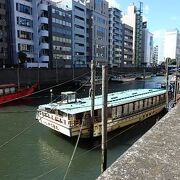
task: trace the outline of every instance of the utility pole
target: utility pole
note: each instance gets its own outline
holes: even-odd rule
[[[96,73],[95,62],[93,59],[91,62],[91,93],[90,91],[91,97],[91,118],[90,131],[90,135],[91,139],[93,137],[94,129],[94,113],[95,97],[95,79]]]
[[[108,87],[108,83],[107,79],[108,75],[108,67],[103,65],[102,68],[102,142],[101,146],[102,150],[101,167],[101,173],[102,173],[106,170],[107,166],[107,99]]]
[[[169,74],[168,69],[169,59],[171,58],[166,58],[166,108],[168,112],[169,108],[169,97],[168,93],[169,85]]]

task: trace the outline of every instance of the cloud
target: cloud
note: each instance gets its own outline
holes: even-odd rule
[[[107,0],[109,3],[109,7],[115,7],[119,9],[120,9],[120,5],[117,0]]]
[[[145,15],[149,14],[149,9],[150,11],[149,6],[150,5],[145,5],[144,10],[144,14],[147,14]]]
[[[178,17],[176,16],[172,16],[171,15],[170,20],[175,21],[179,20],[178,19]]]

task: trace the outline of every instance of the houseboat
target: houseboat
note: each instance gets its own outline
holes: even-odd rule
[[[78,99],[76,97],[76,92],[61,92],[61,98],[62,100],[55,103],[44,104],[39,106],[37,110],[36,119],[42,124],[69,137],[77,136],[81,129],[81,137],[86,138],[91,136],[96,137],[101,135],[101,119],[102,99],[101,95],[95,97],[94,118],[93,129],[93,134],[92,131],[92,125],[90,113],[91,109],[91,98],[89,97]],[[120,92],[108,93],[108,108],[107,112],[108,116],[107,125],[107,131],[109,132],[129,125],[137,122],[142,121],[160,112],[164,109],[166,104],[165,97],[166,91],[161,89],[138,89],[134,90],[129,90]]]
[[[16,84],[6,84],[0,85],[0,105],[3,104],[19,99],[25,97],[30,96],[36,89],[38,85],[38,83],[36,83],[30,87],[29,86],[23,87],[18,88]]]

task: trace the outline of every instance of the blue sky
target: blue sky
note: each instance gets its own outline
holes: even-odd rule
[[[158,38],[158,37],[161,33],[161,31],[169,29],[173,29],[176,28],[180,29],[180,0],[143,0],[140,2],[143,2],[143,15],[147,21],[148,23],[148,29],[154,34],[154,38]],[[130,3],[134,2],[134,3],[138,8],[139,6],[139,2],[141,1],[135,0],[108,0],[111,6],[111,4],[114,6],[119,8],[124,14],[127,10],[127,8]]]

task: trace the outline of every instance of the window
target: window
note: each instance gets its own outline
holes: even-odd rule
[[[32,40],[33,38],[33,33],[29,32],[23,31],[18,30],[18,38],[23,39]]]
[[[29,52],[33,52],[33,46],[28,44],[18,44],[18,50],[21,51]]]
[[[31,16],[32,12],[32,8],[28,6],[22,4],[16,3],[16,10],[23,13],[28,14],[30,14]]]
[[[17,17],[17,24],[19,25],[28,27],[32,27],[33,23],[32,20],[20,17]]]

